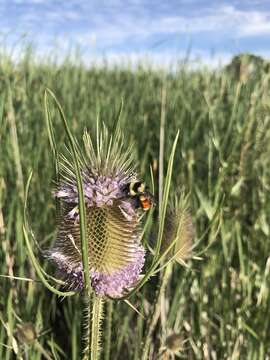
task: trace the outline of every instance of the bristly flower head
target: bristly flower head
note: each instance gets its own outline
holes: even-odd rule
[[[118,297],[137,282],[144,263],[145,251],[140,242],[141,233],[139,211],[133,198],[127,195],[126,186],[130,181],[139,180],[132,166],[132,147],[123,150],[123,137],[118,127],[113,135],[109,136],[107,128],[103,127],[102,131],[98,131],[96,149],[94,147],[90,135],[85,131],[84,136],[84,153],[77,148],[80,153],[80,164],[86,211],[86,220],[90,277],[92,288],[100,296]],[[59,226],[57,238],[48,253],[48,258],[54,262],[69,288],[82,290],[84,286],[78,203],[78,191],[76,183],[75,169],[66,157],[62,157],[61,166],[61,179],[54,194],[60,201],[60,207]]]
[[[183,265],[185,264],[185,261],[192,257],[192,252],[194,233],[194,229],[192,221],[188,208],[188,198],[181,194],[180,198],[175,197],[168,210],[165,221],[165,227],[163,245],[163,250],[166,251],[170,246],[171,250],[170,253],[172,258],[179,263]]]

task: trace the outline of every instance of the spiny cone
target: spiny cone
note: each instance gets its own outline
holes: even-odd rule
[[[23,344],[32,345],[36,339],[37,338],[37,334],[35,328],[33,324],[29,322],[25,323],[23,323],[18,326],[17,328],[16,335],[19,341]]]
[[[181,263],[191,257],[192,245],[194,234],[194,229],[192,221],[187,205],[187,198],[181,196],[179,200],[176,198],[173,205],[170,208],[166,216],[165,225],[165,231],[163,244],[162,248],[164,252],[174,241],[175,243],[172,249],[171,254],[177,262]]]
[[[123,146],[122,135],[118,129],[113,136],[109,137],[105,126],[98,136],[97,150],[95,152],[90,136],[85,132],[84,137],[85,151],[81,159],[81,170],[86,209],[86,216],[89,266],[92,287],[98,295],[115,297],[121,296],[123,292],[135,284],[144,264],[145,249],[140,245],[140,238],[141,232],[136,201],[126,193],[125,186],[132,180],[136,180],[137,176],[131,166],[132,159],[131,148],[123,152]],[[48,256],[56,265],[69,288],[80,290],[84,287],[78,204],[78,194],[73,166],[64,156],[62,162],[61,180],[55,193],[56,197],[60,199],[61,212],[57,239],[49,251]]]
[[[184,343],[181,335],[177,333],[173,333],[167,337],[165,343],[166,347],[170,352],[174,353],[182,349],[183,347],[183,343]]]

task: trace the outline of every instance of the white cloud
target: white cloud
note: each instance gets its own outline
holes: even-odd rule
[[[184,63],[190,68],[208,67],[214,69],[219,68],[227,64],[231,61],[233,54],[227,53],[217,53],[214,55],[206,51],[195,51],[188,56],[185,52],[172,53],[168,51],[158,52],[154,52],[150,51],[146,52],[109,52],[104,55],[96,54],[90,51],[82,54],[79,58],[75,52],[71,52],[69,59],[77,64],[80,60],[86,67],[96,66],[101,67],[105,65],[110,67],[119,66],[130,69],[134,69],[140,66],[147,68],[166,70],[174,70],[178,68],[178,66]],[[57,47],[55,52],[52,53],[56,56],[54,58],[60,63],[65,60],[66,53]],[[46,49],[44,53],[42,51],[37,54],[42,60],[46,59],[45,53],[49,53],[49,49]]]
[[[138,53],[139,52],[125,53],[114,52],[108,53],[104,56],[85,54],[83,57],[83,61],[85,65],[89,66],[93,65],[98,66],[103,66],[105,63],[109,66],[119,66],[131,69],[138,67],[138,65],[148,68],[149,67],[156,69],[167,70],[174,70],[176,69],[187,60],[188,67],[193,69],[202,67],[206,67],[214,69],[217,69],[229,63],[232,59],[233,55],[229,53],[218,53],[214,55],[209,54],[207,51],[196,51],[187,58],[187,54],[184,52],[180,52],[173,54],[171,52],[165,51],[158,53],[149,51]]]
[[[25,28],[35,35],[38,24],[46,31],[50,33],[53,28],[56,33],[68,33],[81,44],[88,43],[90,37],[96,37],[96,42],[101,44],[105,47],[118,45],[135,37],[138,41],[162,34],[170,36],[172,34],[186,35],[191,34],[198,34],[202,32],[219,34],[222,36],[229,36],[232,38],[237,38],[270,34],[270,12],[265,11],[247,10],[240,10],[234,6],[221,4],[206,8],[196,16],[192,15],[181,15],[177,8],[174,15],[167,15],[162,13],[156,14],[144,11],[142,6],[136,6],[134,11],[134,3],[128,5],[123,8],[123,2],[119,0],[112,2],[110,7],[107,2],[104,8],[92,6],[83,0],[80,4],[82,10],[76,5],[76,1],[72,0],[60,7],[55,7],[51,1],[41,0],[12,0],[13,3],[17,3],[34,5],[41,4],[46,4],[46,9],[38,12],[37,7],[33,6],[27,9],[27,12],[21,13],[18,22],[19,28]],[[83,22],[83,26],[79,32],[75,26]]]
[[[270,33],[270,12],[268,11],[239,10],[232,6],[219,5],[219,6],[208,9],[204,14],[200,14],[197,16],[182,16],[178,15],[170,16],[162,16],[157,18],[144,29],[144,33],[148,33],[148,34],[160,32],[161,33],[193,33],[219,31],[232,35],[241,36],[249,36]]]
[[[223,9],[224,18],[223,19],[223,25],[226,25],[226,21],[228,27],[231,25],[230,31],[236,31],[236,33],[239,37],[252,36],[256,36],[261,35],[270,34],[270,12],[266,11],[262,12],[262,11],[251,10],[247,11],[242,10],[238,10],[232,6],[224,6]]]
[[[95,37],[97,43],[101,43],[104,47],[117,45],[127,42],[131,39],[144,40],[151,37],[162,35],[168,35],[168,39],[172,34],[179,35],[188,35],[192,36],[203,32],[218,35],[222,38],[227,37],[237,39],[244,37],[257,36],[270,34],[270,12],[264,12],[249,10],[239,10],[232,6],[219,5],[208,9],[197,16],[167,15],[150,16],[145,14],[140,16],[129,12],[119,13],[116,11],[109,19],[101,14],[94,16],[94,23],[89,25],[88,30],[79,34],[77,38],[79,43],[88,45],[89,37]]]

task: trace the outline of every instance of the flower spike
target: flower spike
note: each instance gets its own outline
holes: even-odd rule
[[[132,181],[139,181],[138,175],[134,171],[132,153],[132,147],[124,149],[123,136],[118,125],[113,135],[109,136],[108,130],[104,125],[101,130],[98,130],[96,147],[94,146],[90,135],[85,131],[83,138],[84,144],[84,153],[76,145],[80,158],[80,166],[86,211],[86,221],[88,248],[88,254],[91,286],[97,295],[115,297],[120,296],[137,282],[144,264],[145,250],[141,244],[140,210],[136,196],[130,196],[126,189],[128,184]],[[49,259],[53,261],[69,288],[73,290],[80,290],[84,289],[83,270],[80,237],[78,198],[75,171],[72,164],[66,157],[62,156],[60,166],[60,181],[53,195],[60,200],[60,215],[57,239],[48,252]]]

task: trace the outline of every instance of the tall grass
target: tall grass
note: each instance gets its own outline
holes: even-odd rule
[[[151,175],[148,165],[152,164],[155,189],[159,189],[159,158],[160,134],[164,134],[164,172],[168,167],[170,151],[178,129],[180,129],[180,139],[176,150],[172,178],[171,196],[183,189],[190,193],[190,206],[196,230],[196,240],[200,242],[194,251],[201,259],[191,261],[187,269],[174,264],[170,273],[152,277],[130,301],[143,314],[144,319],[125,303],[108,303],[105,308],[105,326],[102,355],[106,359],[142,359],[146,338],[151,332],[147,357],[153,359],[170,357],[197,359],[270,359],[269,253],[270,173],[270,90],[269,75],[262,72],[249,80],[243,81],[233,78],[226,71],[190,70],[183,66],[174,73],[159,72],[141,67],[135,70],[105,67],[88,69],[81,65],[76,66],[67,60],[60,66],[49,62],[36,63],[27,55],[16,66],[6,57],[1,57],[0,76],[0,274],[5,276],[0,277],[0,359],[12,359],[17,355],[22,358],[27,354],[29,359],[79,359],[81,354],[81,299],[77,295],[63,300],[50,292],[40,283],[28,257],[22,230],[24,190],[31,167],[34,173],[29,194],[28,218],[36,241],[36,255],[40,256],[38,248],[47,249],[56,234],[56,212],[51,193],[55,170],[46,129],[43,99],[45,87],[53,89],[64,110],[73,134],[80,140],[84,127],[93,132],[97,114],[111,129],[123,97],[124,105],[121,118],[121,126],[128,139],[135,141],[138,167],[147,183],[151,185]],[[51,113],[54,123],[56,141],[61,150],[66,140],[57,111],[52,106]],[[152,248],[157,236],[145,229]],[[181,350],[169,341],[171,335],[180,340]],[[40,258],[47,272],[53,274],[53,270]],[[152,321],[156,306],[160,307],[156,321]],[[158,221],[155,211],[150,222]]]

